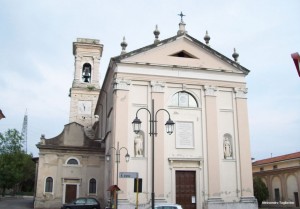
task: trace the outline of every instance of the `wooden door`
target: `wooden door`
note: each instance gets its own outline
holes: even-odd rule
[[[294,192],[295,206],[298,207],[299,207],[299,199],[298,192]]]
[[[279,188],[275,188],[274,190],[275,194],[275,201],[278,202],[280,201],[280,192]]]
[[[77,185],[73,185],[67,184],[66,186],[65,199],[65,203],[69,203],[76,199],[77,189]]]
[[[185,209],[196,209],[196,176],[195,171],[176,171],[176,203],[181,205]]]

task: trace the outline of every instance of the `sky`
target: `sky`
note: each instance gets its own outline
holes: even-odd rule
[[[108,0],[53,0],[49,1],[31,0],[24,1],[12,0],[0,0],[0,108],[6,117],[0,121],[0,129],[1,133],[13,128],[22,131],[23,120],[26,110],[28,116],[27,139],[27,152],[38,157],[38,150],[36,146],[40,139],[41,134],[45,134],[46,138],[52,138],[61,133],[69,118],[70,100],[68,96],[69,90],[72,84],[74,69],[74,58],[72,52],[72,43],[78,38],[86,38],[99,39],[104,46],[103,55],[100,61],[101,83],[105,75],[110,58],[119,55],[121,51],[120,43],[125,35],[128,44],[127,52],[134,50],[153,43],[154,39],[153,32],[157,24],[160,31],[160,41],[176,35],[180,18],[178,14],[182,11],[185,15],[184,20],[188,34],[202,42],[206,31],[211,37],[210,46],[227,57],[232,58],[233,47],[238,51],[240,64],[251,71],[247,76],[248,98],[248,109],[251,145],[251,156],[257,160],[300,151],[300,80],[290,54],[300,51],[300,39],[299,14],[300,0],[290,0],[286,1],[278,0],[212,0],[208,1],[200,0]]]

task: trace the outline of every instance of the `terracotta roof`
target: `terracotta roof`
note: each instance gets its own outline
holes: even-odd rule
[[[300,160],[300,152],[295,152],[297,153],[293,153],[280,156],[264,159],[256,161],[252,163],[253,166],[265,164],[278,162],[281,161],[289,160],[299,158]]]

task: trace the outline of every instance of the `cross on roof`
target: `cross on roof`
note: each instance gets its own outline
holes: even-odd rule
[[[181,13],[177,15],[181,17],[181,22],[183,22],[183,16],[187,16],[185,15],[181,12]]]

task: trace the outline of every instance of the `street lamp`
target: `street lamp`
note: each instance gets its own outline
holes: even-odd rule
[[[106,160],[109,161],[110,161],[111,155],[109,153],[110,150],[113,149],[115,150],[115,154],[116,158],[115,162],[117,165],[117,180],[116,184],[118,187],[118,172],[119,174],[118,170],[118,166],[120,162],[120,152],[123,148],[124,150],[125,148],[126,152],[125,158],[126,162],[129,162],[130,156],[128,153],[128,152],[127,148],[123,147],[119,148],[119,142],[117,142],[117,148],[113,147],[110,147],[106,155]],[[118,193],[116,193],[116,204],[115,208],[117,209],[118,207]]]
[[[137,134],[141,129],[141,121],[138,117],[138,112],[141,110],[145,110],[149,113],[150,117],[150,133],[149,133],[152,139],[152,188],[151,199],[152,209],[154,209],[155,203],[154,183],[154,136],[157,136],[157,115],[160,110],[164,111],[168,114],[169,118],[167,122],[165,124],[166,128],[166,132],[170,135],[173,133],[174,129],[174,125],[175,123],[170,119],[170,115],[168,111],[165,109],[160,109],[155,112],[154,111],[154,99],[152,99],[152,104],[151,113],[150,110],[146,108],[142,108],[138,109],[136,113],[136,117],[133,121],[132,123],[133,127],[133,131]]]

